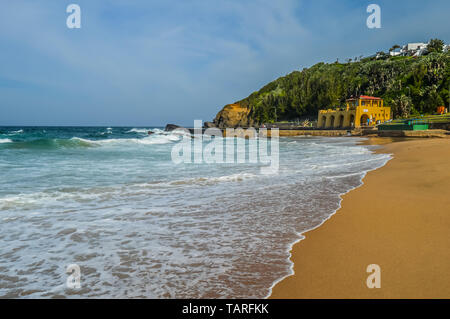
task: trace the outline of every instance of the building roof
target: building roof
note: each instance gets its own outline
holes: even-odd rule
[[[360,96],[356,98],[353,97],[348,99],[349,100],[363,99],[370,100],[381,100],[381,98],[369,96],[363,95]]]
[[[381,100],[381,98],[369,96],[363,95],[362,95],[358,98],[362,99],[366,99],[377,100]]]

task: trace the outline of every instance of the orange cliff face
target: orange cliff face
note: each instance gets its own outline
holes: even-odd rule
[[[247,127],[253,125],[253,121],[249,117],[250,109],[245,107],[240,106],[240,104],[229,104],[224,107],[216,116],[214,120],[214,124],[220,128],[235,127]]]

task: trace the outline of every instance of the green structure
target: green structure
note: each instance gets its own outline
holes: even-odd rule
[[[406,120],[401,122],[396,122],[385,124],[380,125],[378,126],[378,130],[383,131],[412,131],[427,130],[429,129],[429,125],[428,121],[424,120],[421,120],[414,119],[410,120]]]

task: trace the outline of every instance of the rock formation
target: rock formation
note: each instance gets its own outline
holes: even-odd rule
[[[235,127],[247,127],[252,125],[252,121],[249,118],[250,109],[243,107],[239,104],[228,104],[217,114],[214,120],[214,124],[220,128]]]
[[[167,124],[164,130],[165,131],[169,132],[175,130],[182,127],[179,126],[174,124]]]

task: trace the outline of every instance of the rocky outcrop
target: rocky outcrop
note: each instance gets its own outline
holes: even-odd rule
[[[249,117],[250,109],[249,109],[238,104],[228,104],[217,114],[214,120],[215,125],[220,128],[224,128],[231,127],[231,128],[238,127],[246,127],[254,125],[252,121]]]
[[[175,130],[182,127],[179,126],[174,124],[167,124],[164,130],[165,131],[169,132]]]
[[[212,122],[204,122],[204,123],[203,127],[207,129],[208,128],[214,128],[217,126]]]

